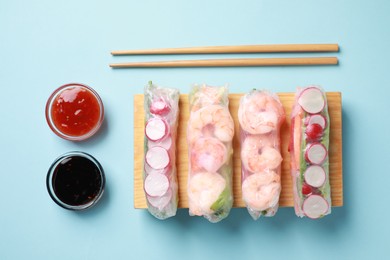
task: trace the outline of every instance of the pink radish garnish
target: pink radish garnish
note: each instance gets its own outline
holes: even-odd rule
[[[318,124],[310,124],[308,125],[307,126],[305,132],[306,135],[308,140],[313,141],[320,139],[320,138],[323,134],[323,128]]]
[[[172,193],[171,189],[167,189],[169,190],[163,195],[159,197],[153,197],[148,195],[146,196],[148,201],[151,205],[159,210],[161,210],[168,205],[172,198]]]
[[[301,94],[298,100],[299,105],[307,112],[311,114],[315,114],[321,112],[323,109],[325,105],[325,100],[321,91],[321,90],[316,87],[309,87],[305,89],[304,89]]]
[[[152,118],[148,120],[145,127],[145,133],[147,138],[152,141],[158,141],[164,138],[167,134],[168,130],[168,126],[166,122],[162,119],[158,118]]]
[[[153,102],[150,107],[150,111],[152,114],[159,115],[164,115],[170,112],[170,108],[168,104],[162,100],[161,99]]]
[[[145,191],[149,196],[156,197],[160,197],[162,196],[168,191],[169,187],[169,182],[168,177],[162,174],[149,174],[145,179],[144,183],[144,187]]]
[[[319,124],[323,129],[326,127],[326,120],[324,116],[320,114],[314,114],[316,115],[311,115],[307,117],[307,119],[305,123],[307,125],[315,124]]]
[[[305,183],[302,185],[302,194],[306,196],[310,195],[313,191],[312,187],[309,185]]]
[[[309,144],[305,152],[305,158],[309,163],[318,165],[323,163],[327,156],[327,151],[324,145],[320,143],[311,143],[313,144]]]
[[[310,218],[315,219],[319,218],[328,212],[329,208],[329,204],[328,203],[322,196],[318,195],[312,195],[308,197],[307,197],[303,203],[303,207],[302,208],[305,215]]]
[[[326,178],[326,174],[324,169],[320,166],[316,165],[312,165],[307,168],[304,174],[304,178],[306,183],[313,187],[315,187],[317,188],[322,186],[325,182]]]
[[[171,148],[172,142],[172,138],[169,136],[168,136],[162,140],[156,142],[150,141],[148,143],[148,147],[149,149],[153,147],[158,146],[165,148],[167,150],[169,150]]]
[[[152,168],[157,170],[166,168],[170,162],[168,151],[162,147],[156,146],[148,150],[145,156],[145,159],[148,165]]]
[[[166,168],[160,169],[155,169],[148,165],[150,164],[146,163],[144,165],[144,169],[147,175],[150,174],[156,174],[154,173],[165,174],[167,171],[167,167],[168,169],[169,167],[168,165]]]

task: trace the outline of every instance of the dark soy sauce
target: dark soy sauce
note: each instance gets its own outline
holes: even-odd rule
[[[102,174],[98,166],[92,161],[86,157],[75,155],[71,155],[62,159],[54,169],[52,177],[52,185],[55,195],[64,203],[73,206],[78,206],[87,204],[94,200],[101,192],[103,179],[102,178]]]

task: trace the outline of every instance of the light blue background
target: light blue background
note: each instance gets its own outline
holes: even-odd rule
[[[0,258],[1,259],[267,259],[271,258],[300,259],[388,259],[389,233],[389,188],[390,176],[388,103],[390,92],[389,79],[390,1],[286,1],[178,1],[40,1],[0,0]],[[150,216],[145,210],[133,210],[133,94],[142,93],[143,86],[150,80],[158,84],[180,88],[183,93],[187,93],[192,83],[229,84],[231,92],[244,92],[254,88],[267,88],[276,92],[293,92],[297,85],[320,84],[328,91],[342,91],[343,98],[344,207],[333,209],[332,215],[317,221],[296,218],[292,208],[282,208],[275,217],[254,222],[244,209],[233,209],[229,217],[218,224],[211,224],[202,218],[189,217],[187,210],[179,210],[177,217],[161,222]],[[110,50],[166,47],[282,43],[334,43],[340,43],[340,65],[325,67],[143,69],[113,70],[108,67],[109,62],[179,58],[174,56],[134,57],[111,57]],[[85,212],[78,213],[66,211],[52,202],[46,191],[45,180],[47,169],[56,157],[71,150],[80,150],[91,153],[103,164],[107,178],[107,189],[104,197],[97,207]],[[71,82],[80,82],[90,85],[98,91],[104,101],[106,112],[106,123],[98,135],[89,142],[74,143],[60,139],[51,132],[46,123],[44,113],[45,102],[52,91],[59,86]],[[270,55],[241,55],[247,57],[261,57]],[[239,55],[220,55],[219,57],[235,57]]]

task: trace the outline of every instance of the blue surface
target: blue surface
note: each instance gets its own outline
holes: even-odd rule
[[[1,0],[0,5],[0,115],[1,121],[0,136],[0,259],[268,259],[273,257],[291,259],[388,259],[389,212],[388,187],[390,181],[388,119],[389,82],[390,1],[207,1],[203,0],[191,1],[37,1]],[[177,217],[161,222],[148,215],[146,211],[133,209],[133,94],[142,93],[143,87],[150,79],[158,84],[180,88],[183,93],[187,93],[192,83],[229,84],[231,92],[244,92],[254,88],[267,88],[276,92],[293,92],[297,85],[320,84],[328,91],[342,91],[343,97],[344,207],[334,209],[332,215],[318,221],[296,218],[292,208],[282,208],[275,217],[254,222],[244,209],[234,209],[227,219],[217,224],[211,224],[202,218],[189,217],[187,210],[179,210]],[[111,57],[110,50],[168,47],[278,43],[334,43],[340,43],[339,66],[324,67],[145,69],[113,70],[108,67],[109,62],[154,59],[171,59],[177,57]],[[72,150],[80,150],[91,153],[101,162],[106,172],[107,186],[104,198],[97,207],[85,212],[77,213],[64,210],[51,201],[45,186],[46,171],[57,156]],[[69,82],[85,83],[96,89],[104,101],[106,112],[106,123],[98,135],[88,142],[74,143],[60,139],[51,132],[45,121],[44,108],[47,98],[56,87]],[[241,55],[247,57],[261,57],[270,55]]]

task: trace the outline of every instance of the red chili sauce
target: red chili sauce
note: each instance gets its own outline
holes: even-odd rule
[[[64,90],[54,99],[51,109],[51,114],[52,120],[58,130],[67,135],[72,136],[81,136],[89,132],[96,127],[99,121],[101,113],[99,103],[95,95],[89,90],[80,86],[76,86],[73,88]]]

